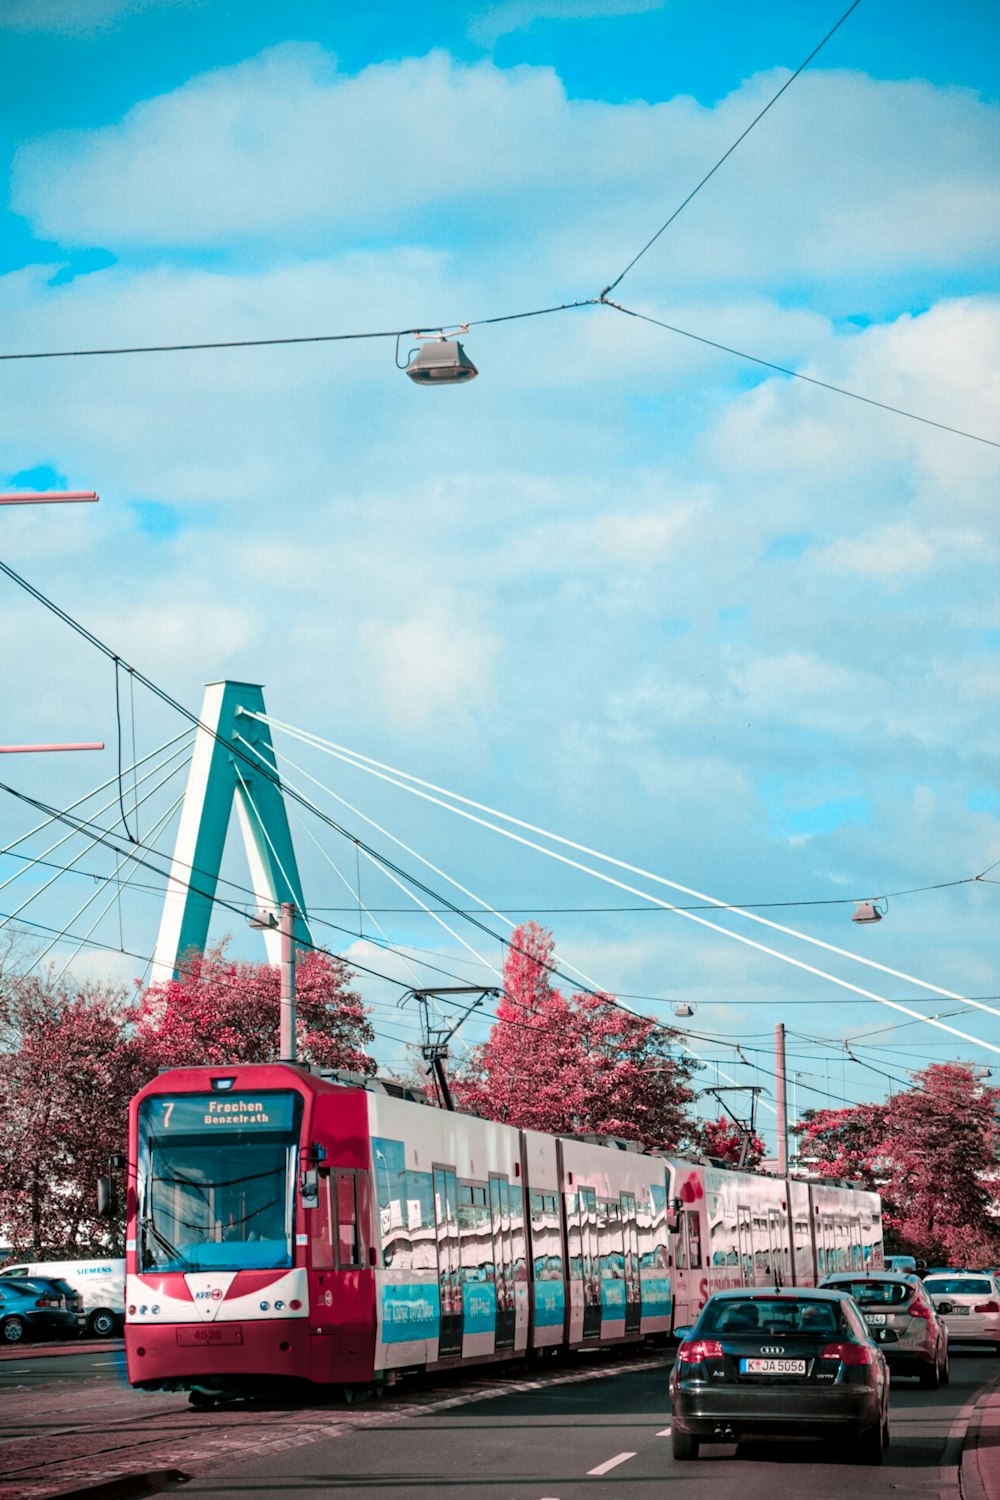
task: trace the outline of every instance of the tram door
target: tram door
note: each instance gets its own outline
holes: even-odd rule
[[[737,1232],[739,1252],[739,1261],[742,1284],[750,1286],[755,1283],[754,1267],[754,1251],[752,1233],[752,1216],[749,1207],[737,1206]]]
[[[597,1227],[596,1189],[582,1187],[579,1192],[583,1267],[584,1312],[583,1321],[583,1338],[600,1337],[602,1311],[600,1266]]]
[[[463,1328],[463,1309],[460,1264],[459,1234],[457,1208],[457,1184],[455,1170],[435,1167],[433,1174],[439,1281],[440,1309],[439,1358],[460,1354],[462,1350]]]
[[[509,1185],[506,1177],[490,1176],[490,1196],[495,1272],[496,1318],[495,1349],[500,1350],[514,1348],[515,1311],[513,1271],[513,1250],[511,1226]]]
[[[638,1332],[641,1320],[641,1304],[636,1206],[634,1194],[621,1193],[621,1206],[624,1248],[625,1311],[625,1333]]]
[[[777,1209],[769,1207],[767,1217],[768,1236],[770,1247],[770,1258],[771,1276],[775,1285],[781,1285],[786,1279],[787,1237],[783,1232],[781,1215]]]

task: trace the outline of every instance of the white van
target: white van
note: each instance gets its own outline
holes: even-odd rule
[[[98,1260],[22,1263],[3,1267],[0,1275],[7,1277],[51,1277],[64,1280],[81,1294],[87,1319],[86,1330],[95,1337],[107,1338],[121,1331],[124,1321],[125,1260],[116,1258]]]

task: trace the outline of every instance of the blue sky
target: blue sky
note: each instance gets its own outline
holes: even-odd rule
[[[727,902],[779,903],[778,921],[1000,1009],[995,885],[957,884],[999,860],[996,449],[825,392],[603,307],[472,328],[465,342],[482,375],[466,389],[420,391],[394,369],[392,341],[0,365],[0,483],[100,489],[100,507],[3,511],[6,561],[181,700],[197,708],[203,682],[225,676],[264,682],[273,715]],[[228,3],[215,0],[8,0],[0,12],[0,141],[12,168],[0,230],[0,323],[6,352],[447,326],[593,297],[621,271],[837,19],[844,6],[643,0],[501,0],[492,7]],[[978,0],[942,7],[863,0],[815,60],[614,292],[627,308],[780,365],[996,441],[997,257],[995,11]],[[667,1020],[678,997],[695,1003],[699,1051],[747,1083],[733,1046],[767,1048],[777,1019],[796,1029],[802,1103],[877,1096],[885,1080],[842,1060],[841,1038],[902,1020],[879,1005],[669,914],[562,910],[628,904],[626,898],[316,755],[309,771],[497,907],[548,922],[567,961]],[[8,761],[8,780],[30,794],[64,806],[116,767],[114,681],[107,664],[7,583],[0,590],[6,740],[105,738],[103,757]],[[872,1038],[900,1075],[932,1057],[1000,1057],[923,1025]],[[391,914],[385,941],[414,946],[463,977],[488,973],[424,916]],[[155,938],[156,898],[130,894],[96,936],[146,954]],[[837,957],[837,974],[928,1014],[957,1006]],[[309,902],[332,908],[348,884],[298,835]],[[391,986],[369,983],[388,1063],[410,1033]],[[139,754],[175,732],[169,717],[139,696],[135,727]],[[855,928],[842,901],[898,891],[878,928]],[[70,924],[76,897],[63,881],[37,899],[36,921]],[[968,1009],[953,1025],[1000,1047],[997,1017]],[[133,977],[135,960],[93,952],[74,969]],[[405,978],[413,972],[364,938],[347,953]],[[28,829],[28,811],[6,798],[0,843]],[[364,901],[402,904],[370,875]]]

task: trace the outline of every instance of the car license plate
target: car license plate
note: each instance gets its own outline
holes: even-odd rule
[[[970,1313],[970,1308],[967,1306],[953,1306],[950,1315],[968,1316]]]
[[[886,1322],[886,1314],[882,1313],[865,1314],[865,1321],[870,1326],[885,1326]]]
[[[806,1371],[806,1363],[804,1359],[780,1358],[742,1358],[740,1362],[740,1372],[746,1374],[787,1374],[804,1375]]]
[[[231,1324],[216,1324],[211,1326],[199,1325],[188,1327],[177,1327],[176,1332],[177,1345],[188,1346],[225,1345],[237,1345],[243,1342],[241,1325]]]

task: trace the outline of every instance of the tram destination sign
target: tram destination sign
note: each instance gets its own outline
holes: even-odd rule
[[[283,1091],[233,1094],[193,1094],[155,1097],[144,1102],[147,1126],[156,1137],[210,1133],[214,1134],[292,1131],[294,1122],[295,1093]]]

